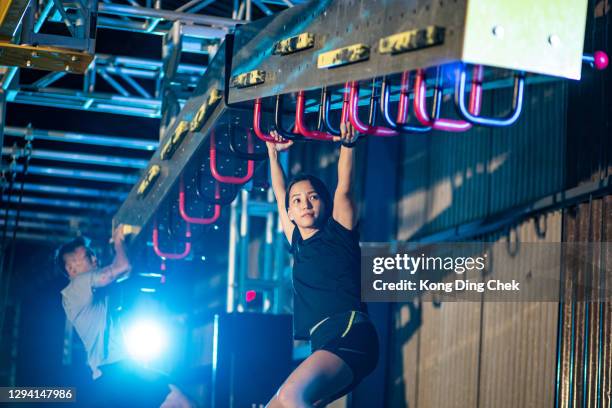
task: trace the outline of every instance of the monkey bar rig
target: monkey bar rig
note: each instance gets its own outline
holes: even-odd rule
[[[249,182],[266,156],[265,141],[272,141],[269,133],[273,128],[286,139],[302,142],[329,141],[338,131],[341,121],[349,120],[362,135],[369,137],[401,137],[433,131],[464,132],[475,126],[503,127],[511,125],[520,119],[525,94],[533,83],[580,78],[584,63],[601,70],[608,65],[607,55],[601,51],[583,55],[587,0],[571,1],[542,0],[535,5],[525,0],[510,2],[499,0],[455,0],[435,1],[397,0],[364,2],[328,0],[299,5],[274,16],[239,26],[226,37],[196,89],[164,136],[147,169],[115,216],[114,222],[140,226],[150,238],[154,219],[161,222],[158,210],[163,202],[180,201],[180,213],[185,222],[198,224],[200,219],[217,221],[224,206],[232,201],[241,185]],[[483,94],[490,89],[513,88],[506,114],[500,117],[487,116],[488,107],[483,105]],[[441,108],[444,93],[454,93],[455,116],[442,118]],[[197,200],[206,203],[208,209],[203,214]]]

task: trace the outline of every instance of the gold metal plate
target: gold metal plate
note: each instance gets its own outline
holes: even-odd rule
[[[122,227],[122,231],[125,236],[132,234],[136,235],[139,234],[142,228],[140,226],[125,224]]]
[[[370,47],[364,44],[356,44],[346,47],[323,53],[319,55],[317,65],[319,69],[326,68],[332,68],[344,65],[350,64],[369,59],[370,51]]]
[[[314,34],[308,33],[303,33],[296,36],[284,39],[280,41],[275,44],[273,50],[273,54],[280,55],[286,55],[301,51],[307,49],[312,48],[314,45],[315,38]]]
[[[189,131],[189,122],[185,121],[180,121],[176,127],[173,134],[164,145],[159,157],[163,160],[167,160],[170,159],[186,135]]]
[[[222,96],[220,91],[217,89],[213,89],[210,94],[205,103],[200,106],[200,107],[191,121],[189,128],[190,132],[198,132],[202,127],[208,118],[208,116],[212,111],[214,107],[220,100]]]
[[[145,196],[161,173],[161,167],[158,165],[154,165],[149,168],[144,179],[140,183],[137,190],[137,193],[141,198]]]
[[[261,70],[254,70],[249,72],[238,75],[232,78],[232,86],[239,88],[243,88],[252,86],[260,84],[265,82],[266,72]]]
[[[397,54],[429,47],[442,44],[444,43],[444,35],[445,31],[444,27],[430,26],[425,28],[403,32],[382,38],[379,42],[379,53],[384,54]]]
[[[8,42],[0,41],[0,65],[14,66],[44,70],[55,71],[64,71],[81,74],[85,72],[87,68],[93,59],[93,55],[81,52],[59,48],[38,46],[21,45],[13,44]]]

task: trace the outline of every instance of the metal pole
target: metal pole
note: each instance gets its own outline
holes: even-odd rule
[[[228,262],[228,278],[227,285],[226,308],[227,313],[231,313],[234,311],[235,295],[236,256],[236,251],[238,226],[237,223],[237,213],[238,199],[235,199],[231,204],[229,227],[229,239]]]
[[[0,86],[0,148],[3,146],[4,138],[5,116],[6,104],[6,92]]]
[[[285,261],[287,258],[284,244],[286,238],[281,224],[280,215],[277,210],[276,219],[276,228],[273,242],[274,256],[274,263],[272,271],[272,278],[277,284],[274,289],[274,294],[273,313],[279,314],[283,311],[281,303],[281,288],[286,278],[285,273],[286,269]],[[288,154],[280,155],[280,166],[287,175],[288,163]]]
[[[19,327],[21,320],[21,302],[17,301],[14,305],[13,310],[11,341],[10,366],[9,385],[13,387],[17,384],[16,380],[17,362],[19,338]]]
[[[241,2],[239,8],[238,7],[237,18],[238,20],[242,20],[244,15],[246,2]]]
[[[34,33],[38,33],[46,20],[48,16],[54,5],[52,0],[47,0],[47,2],[44,7],[39,16],[39,17],[34,26]]]
[[[238,19],[239,5],[239,0],[234,0],[233,3],[232,19]]]
[[[272,293],[268,290],[264,296],[264,308],[265,306],[265,300],[272,302],[276,299],[276,295],[278,286],[278,282],[274,277],[273,270],[274,266],[273,257],[274,226],[275,212],[269,211],[266,216],[265,236],[264,253],[264,263],[263,270],[261,275],[264,280],[272,280],[275,284]],[[273,205],[275,200],[272,188],[268,188],[267,193],[267,202]]]
[[[171,87],[171,83],[176,74],[181,57],[182,29],[182,24],[179,20],[173,23],[172,28],[163,39],[162,58],[162,77],[160,94],[162,99],[161,120],[160,127],[159,140],[163,139],[167,128],[171,126],[180,110],[180,106],[176,96]]]
[[[238,257],[239,261],[239,275],[237,295],[238,299],[238,305],[242,304],[244,300],[245,288],[245,283],[248,277],[249,263],[249,255],[248,251],[249,237],[249,215],[248,211],[249,203],[249,192],[245,189],[241,189],[241,202],[240,225],[239,248],[239,253]]]

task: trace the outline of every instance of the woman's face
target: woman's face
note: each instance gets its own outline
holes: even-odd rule
[[[296,183],[292,186],[289,192],[289,206],[288,213],[290,220],[295,222],[299,228],[310,228],[317,227],[321,217],[325,210],[324,203],[318,193],[314,188],[310,181],[304,180]]]

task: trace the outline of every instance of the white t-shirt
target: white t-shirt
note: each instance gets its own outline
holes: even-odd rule
[[[100,294],[96,289],[94,284],[97,271],[83,273],[71,278],[70,283],[62,291],[62,303],[67,316],[83,342],[87,353],[88,362],[92,370],[93,378],[97,378],[101,375],[100,366],[122,360],[127,357],[125,351],[120,330],[116,322],[108,317],[108,296]],[[105,334],[108,329],[107,340]]]

